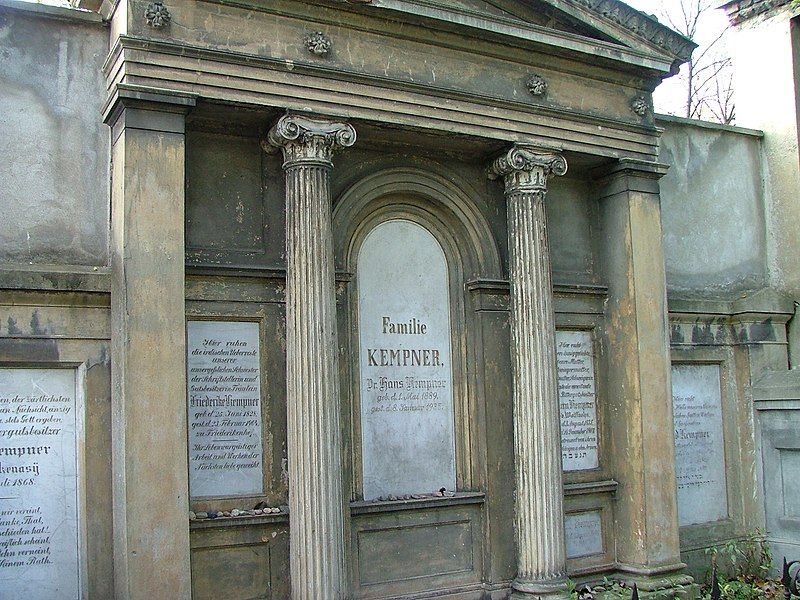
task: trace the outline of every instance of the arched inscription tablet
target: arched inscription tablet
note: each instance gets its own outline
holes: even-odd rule
[[[431,233],[418,224],[403,219],[383,222],[368,234],[359,252],[357,271],[358,281],[360,389],[362,440],[363,490],[364,500],[387,496],[435,492],[442,487],[455,489],[455,466],[451,353],[450,305],[447,262],[440,244]]]

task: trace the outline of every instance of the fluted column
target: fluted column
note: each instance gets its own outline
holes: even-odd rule
[[[281,118],[269,133],[269,146],[282,148],[286,183],[287,258],[286,320],[287,326],[287,411],[290,521],[290,563],[293,600],[341,600],[347,597],[345,555],[339,396],[330,186],[331,156],[336,149],[351,146],[357,136],[352,125],[288,115]]]
[[[566,563],[559,411],[555,346],[555,328],[549,253],[544,204],[547,177],[552,174],[563,175],[567,169],[566,161],[558,154],[543,152],[527,146],[517,145],[490,166],[489,178],[504,178],[508,214],[511,310],[516,501],[515,506],[515,530],[517,550],[517,575],[513,583],[514,598],[540,597],[546,595],[566,596]]]

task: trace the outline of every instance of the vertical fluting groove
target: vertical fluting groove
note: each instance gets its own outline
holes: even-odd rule
[[[293,597],[299,600],[338,599],[344,582],[343,541],[338,414],[338,387],[335,380],[336,368],[335,316],[333,308],[334,290],[330,220],[330,200],[327,169],[316,166],[294,166],[287,169],[287,219],[291,220],[288,244],[287,310],[290,314],[291,329],[287,330],[287,359],[290,378],[287,394],[291,416],[290,469],[291,544],[295,567],[293,571]]]
[[[553,155],[540,157],[526,148],[516,147],[495,162],[490,173],[505,178],[508,216],[511,294],[511,319],[514,384],[513,396],[516,499],[515,517],[518,571],[514,586],[518,591],[536,593],[548,589],[556,592],[566,576],[562,474],[555,341],[555,326],[549,253],[544,208],[545,182],[550,168],[544,161],[553,159]]]
[[[290,523],[290,564],[293,600],[343,600],[347,595],[345,557],[339,400],[330,186],[331,154],[336,147],[353,145],[356,135],[351,126],[288,115],[281,118],[270,132],[267,145],[283,149],[286,186],[287,278],[286,286],[287,360],[287,421]]]

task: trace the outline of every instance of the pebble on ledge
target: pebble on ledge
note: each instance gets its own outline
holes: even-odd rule
[[[189,511],[189,521],[200,520],[204,520],[221,518],[226,519],[232,519],[265,515],[270,514],[277,514],[283,512],[288,512],[288,510],[284,511],[281,507],[267,507],[263,502],[256,506],[263,506],[263,507],[252,509],[233,509],[229,511],[218,511],[214,510],[202,511]]]

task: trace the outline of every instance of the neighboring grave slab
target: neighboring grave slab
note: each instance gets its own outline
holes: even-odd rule
[[[364,500],[387,496],[433,492],[443,487],[453,491],[455,484],[454,423],[451,360],[451,334],[448,271],[443,250],[432,234],[419,225],[405,220],[392,220],[379,225],[365,238],[358,257],[359,347],[363,482]]]
[[[556,331],[556,341],[561,430],[562,465],[564,472],[597,468],[599,464],[596,394],[593,343],[591,332],[585,331],[565,331]]]
[[[82,426],[81,409],[77,400],[76,369],[1,368],[0,373],[0,598],[32,600],[74,600],[82,596],[81,533],[79,518],[79,431]]]
[[[261,495],[263,491],[263,461],[259,331],[259,323],[223,321],[189,321],[187,325],[188,421],[189,467],[190,496],[195,497],[225,497]]]
[[[590,511],[565,515],[565,528],[566,556],[571,559],[586,556],[594,555],[603,553],[602,516],[600,511]]]
[[[692,365],[684,364],[672,366],[673,409],[679,522],[680,526],[710,522],[727,518],[728,512],[720,381],[720,365]]]

